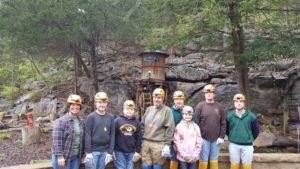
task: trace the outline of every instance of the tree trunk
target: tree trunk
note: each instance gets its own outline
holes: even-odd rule
[[[97,62],[96,47],[95,43],[91,42],[90,45],[90,54],[91,58],[92,70],[93,83],[95,88],[95,91],[98,92],[99,90],[97,75]]]
[[[232,49],[234,57],[235,69],[236,67],[237,80],[239,87],[240,92],[244,94],[249,101],[249,89],[248,68],[248,61],[240,55],[244,53],[245,47],[245,42],[243,28],[241,24],[241,14],[237,11],[239,10],[239,6],[238,2],[234,2],[229,5],[229,11],[228,16],[230,20],[231,24],[232,44]]]
[[[40,142],[40,138],[42,133],[41,132],[40,128],[36,126],[30,127],[27,126],[22,128],[22,142],[24,145],[28,145],[38,143]]]

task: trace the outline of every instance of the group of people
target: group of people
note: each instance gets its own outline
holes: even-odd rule
[[[240,164],[242,164],[244,169],[251,169],[254,148],[252,144],[259,133],[259,125],[255,115],[246,109],[246,97],[242,94],[236,94],[233,98],[233,102],[235,109],[227,113],[224,109],[223,105],[215,101],[215,97],[216,89],[215,85],[209,84],[204,87],[203,92],[206,99],[196,106],[194,111],[192,107],[185,105],[185,94],[181,91],[175,91],[173,94],[174,105],[170,108],[163,103],[166,98],[165,90],[158,88],[152,92],[153,105],[147,108],[140,123],[135,114],[136,106],[132,100],[126,100],[123,105],[123,111],[117,119],[111,114],[106,111],[109,100],[106,92],[98,92],[94,97],[96,111],[91,113],[84,122],[78,115],[82,106],[82,98],[78,95],[71,94],[67,101],[69,105],[69,112],[59,118],[53,129],[52,162],[54,169],[79,169],[82,158],[87,169],[104,169],[107,164],[113,161],[116,169],[134,169],[134,163],[140,159],[142,160],[142,169],[162,169],[167,158],[170,158],[170,169],[196,169],[198,164],[198,169],[218,169],[218,161],[220,149],[226,134],[228,137],[231,169],[240,169]]]

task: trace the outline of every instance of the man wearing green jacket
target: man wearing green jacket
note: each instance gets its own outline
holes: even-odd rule
[[[226,132],[228,136],[229,142],[229,150],[231,166],[231,169],[240,169],[240,163],[242,163],[244,169],[252,169],[253,150],[254,152],[253,144],[254,140],[255,140],[259,133],[259,126],[258,121],[255,115],[251,112],[245,109],[246,97],[242,94],[236,94],[233,99],[234,107],[235,105],[235,110],[229,112],[226,119],[227,123],[227,130]]]

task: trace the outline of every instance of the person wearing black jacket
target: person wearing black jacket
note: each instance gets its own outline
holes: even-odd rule
[[[118,169],[134,169],[134,164],[133,162],[138,160],[141,158],[140,151],[141,153],[142,135],[142,128],[141,124],[139,120],[135,118],[135,111],[136,107],[134,102],[131,100],[127,100],[124,102],[123,109],[123,113],[119,117],[115,119],[115,154],[116,160],[114,161],[115,163],[115,167]]]

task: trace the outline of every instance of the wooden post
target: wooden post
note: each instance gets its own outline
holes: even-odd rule
[[[288,114],[289,112],[285,110],[283,113],[283,133],[285,137],[286,135],[288,124],[288,117],[289,119]]]
[[[28,126],[22,128],[22,142],[24,145],[28,145],[36,143],[39,143],[40,141],[41,135],[42,133],[39,127],[35,126],[30,127]]]

